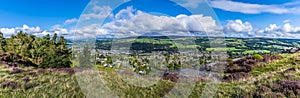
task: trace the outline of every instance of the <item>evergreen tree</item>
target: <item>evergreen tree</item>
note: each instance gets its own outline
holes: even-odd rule
[[[5,48],[4,48],[6,44],[5,39],[2,32],[0,32],[0,52],[5,52]]]
[[[62,37],[61,36],[58,42],[55,41],[57,34],[54,34],[53,38],[51,39],[49,34],[41,38],[37,37],[36,36],[27,34],[21,31],[19,32],[18,32],[16,36],[12,35],[10,38],[4,39],[3,37],[3,33],[0,33],[0,43],[2,52],[12,52],[20,55],[25,58],[28,58],[33,62],[43,68],[50,68],[48,67],[55,68],[70,67],[71,63],[71,50],[67,48],[66,44],[66,40]]]
[[[82,52],[81,50],[81,54],[80,52],[79,55],[78,60],[80,65],[78,66],[81,67],[88,67],[93,65],[91,64],[93,64],[91,60],[92,58],[91,53],[91,49],[90,51],[89,46],[84,46]]]

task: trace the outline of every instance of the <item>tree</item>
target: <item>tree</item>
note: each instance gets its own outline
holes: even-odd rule
[[[55,32],[52,38],[52,41],[55,42],[56,42],[57,38],[57,34]]]
[[[4,38],[3,34],[4,33],[0,32],[0,37],[1,39]]]
[[[5,39],[2,32],[0,32],[0,52],[5,52],[5,48],[4,48],[6,44]]]
[[[92,65],[93,64],[91,60],[92,58],[91,53],[91,49],[90,51],[89,46],[84,46],[82,52],[80,53],[79,54],[78,60],[80,65],[78,66],[81,67],[88,67]]]
[[[0,49],[3,48],[4,52],[12,52],[20,55],[25,58],[28,58],[33,62],[43,68],[50,68],[48,67],[55,68],[70,67],[71,63],[71,51],[66,45],[66,40],[62,37],[60,37],[60,41],[56,43],[54,40],[57,35],[53,36],[52,40],[49,39],[51,39],[49,34],[41,38],[37,37],[33,35],[30,35],[21,31],[15,36],[13,35],[9,38],[5,39],[1,37],[0,38],[0,43],[1,47]]]
[[[62,50],[63,49],[66,47],[67,43],[66,39],[62,36],[61,35],[57,44],[58,48]]]

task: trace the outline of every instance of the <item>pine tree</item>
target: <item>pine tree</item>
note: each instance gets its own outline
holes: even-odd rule
[[[70,67],[71,63],[71,50],[67,48],[66,43],[66,39],[63,38],[65,37],[60,37],[59,41],[57,43],[55,40],[57,37],[57,33],[56,35],[55,33],[51,40],[51,38],[49,34],[41,38],[37,37],[36,36],[27,34],[20,31],[16,36],[12,35],[11,37],[7,39],[3,38],[3,33],[0,33],[0,39],[1,51],[6,52],[12,52],[20,55],[23,57],[31,59],[32,61],[33,62],[43,68],[55,68]]]
[[[92,66],[92,62],[91,59],[92,59],[91,52],[88,46],[84,46],[82,52],[80,53],[79,54],[78,60],[80,65],[77,67],[87,67]]]

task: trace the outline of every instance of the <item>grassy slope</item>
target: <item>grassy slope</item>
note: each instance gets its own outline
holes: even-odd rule
[[[10,81],[14,81],[20,85],[16,90],[10,87],[6,88],[0,87],[0,97],[27,97],[82,97],[84,96],[79,87],[75,79],[74,75],[62,72],[54,72],[44,71],[38,74],[38,70],[31,68],[22,68],[25,72],[14,74],[10,74],[12,68],[7,68],[0,64],[0,84]],[[300,53],[296,53],[294,54],[286,54],[282,55],[284,59],[279,60],[266,64],[262,65],[258,68],[250,72],[252,76],[249,78],[238,81],[230,82],[224,82],[220,83],[219,88],[216,93],[215,97],[254,97],[250,94],[254,92],[261,86],[272,84],[276,81],[287,80],[296,80],[300,79]],[[122,97],[159,97],[166,94],[175,84],[175,83],[168,81],[163,80],[157,84],[151,87],[147,87],[143,88],[130,85],[126,84],[126,82],[120,79],[116,72],[110,69],[104,68],[99,68],[101,75],[103,75],[108,84],[110,89],[114,91],[114,93]],[[194,90],[190,96],[192,98],[198,98],[202,93],[203,88],[206,83],[204,82],[198,82]],[[29,82],[25,82],[21,79],[28,76],[31,80]],[[35,72],[39,75],[35,77],[27,74]],[[295,68],[295,71],[286,71],[292,68]],[[32,89],[27,87],[31,85],[35,85]],[[281,93],[279,92],[274,92],[274,94]],[[286,78],[289,76],[291,78]]]
[[[82,92],[80,92],[80,89],[76,81],[76,79],[74,75],[64,72],[54,72],[50,71],[47,69],[42,69],[38,70],[33,68],[26,67],[28,68],[22,68],[23,72],[11,74],[12,68],[9,68],[3,65],[0,65],[0,85],[1,83],[0,92],[0,97],[3,98],[24,98],[25,96],[28,98],[33,98],[46,97],[55,98],[60,97],[69,98],[80,97],[84,96]],[[12,88],[12,86],[8,87],[3,87],[3,84],[9,82],[15,82],[17,87],[18,88]],[[31,80],[27,82],[26,82],[22,79],[27,77]]]
[[[259,67],[250,72],[252,76],[246,79],[244,79],[240,81],[236,81],[228,83],[222,82],[220,88],[216,97],[237,97],[235,96],[244,97],[254,97],[250,94],[256,92],[259,87],[268,85],[273,84],[277,81],[290,80],[294,81],[300,79],[300,53],[296,53],[294,54],[281,54],[284,58],[280,60],[275,61],[268,64],[260,64],[261,67]],[[288,71],[288,70],[293,68],[297,69],[294,71]],[[273,92],[276,93],[282,93],[280,92]],[[288,75],[291,78],[287,78]]]

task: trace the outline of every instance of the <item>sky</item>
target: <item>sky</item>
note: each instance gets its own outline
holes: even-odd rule
[[[228,37],[259,37],[282,38],[300,38],[300,24],[299,20],[300,12],[300,0],[130,0],[57,0],[0,0],[0,31],[4,33],[5,37],[15,34],[21,30],[33,35],[42,36],[57,33],[66,37],[67,38],[71,38],[75,36],[107,36],[112,35],[120,37],[129,36],[136,36],[151,32],[160,32],[166,35],[176,35],[189,34],[186,32],[193,32],[194,36],[201,32],[209,33],[221,31]]]

